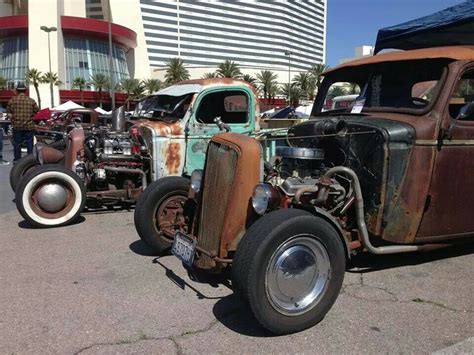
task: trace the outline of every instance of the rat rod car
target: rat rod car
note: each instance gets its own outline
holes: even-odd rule
[[[264,164],[260,141],[231,132],[216,135],[208,146],[204,170],[196,170],[191,175],[191,181],[178,177],[167,177],[152,183],[140,198],[135,211],[135,224],[140,237],[157,251],[164,252],[168,248],[187,265],[217,273],[231,265],[234,292],[243,297],[262,326],[275,333],[290,333],[307,328],[321,321],[337,298],[343,281],[346,264],[352,254],[364,251],[376,254],[411,252],[474,235],[474,220],[471,215],[474,205],[474,186],[471,182],[474,164],[474,47],[453,46],[390,52],[342,64],[326,72],[313,107],[312,119],[292,127],[285,138],[289,145],[277,147],[275,156]],[[321,112],[326,98],[333,85],[359,86],[361,92],[354,106]],[[180,185],[179,192],[170,187]],[[182,193],[189,188],[187,199]]]
[[[87,132],[94,127],[96,128],[101,127],[105,128],[109,125],[108,116],[101,116],[95,110],[86,108],[73,108],[65,111],[54,117],[35,119],[35,137],[37,142],[46,144],[50,147],[63,151],[66,147],[66,143],[65,139],[69,131],[74,128],[74,124],[80,120],[81,126]],[[20,159],[12,168],[10,172],[10,185],[13,191],[15,191],[21,179],[27,171],[40,165],[36,158],[31,154]]]
[[[76,219],[83,209],[87,198],[89,207],[111,207],[119,204],[134,203],[149,182],[150,158],[146,147],[135,126],[128,132],[124,131],[125,120],[119,109],[110,129],[91,126],[86,134],[80,122],[76,122],[67,135],[66,149],[62,151],[46,145],[36,144],[34,150],[34,165],[29,168],[19,182],[16,191],[16,204],[19,212],[29,224],[40,227],[65,225]]]

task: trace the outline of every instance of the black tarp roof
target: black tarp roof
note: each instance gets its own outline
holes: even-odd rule
[[[474,0],[471,0],[430,15],[397,25],[380,29],[378,33],[374,52],[376,53],[384,49],[401,49],[405,50],[440,46],[459,45],[474,45]]]

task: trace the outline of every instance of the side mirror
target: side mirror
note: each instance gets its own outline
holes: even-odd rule
[[[470,102],[462,107],[459,112],[459,113],[456,118],[456,120],[462,120],[468,117],[470,117],[474,115],[474,102]]]

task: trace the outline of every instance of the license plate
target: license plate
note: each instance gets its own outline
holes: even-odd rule
[[[188,266],[192,266],[194,258],[196,245],[196,240],[180,232],[176,232],[172,246],[171,250],[173,254],[177,257]]]

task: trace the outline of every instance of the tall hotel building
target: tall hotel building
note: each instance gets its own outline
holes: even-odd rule
[[[115,82],[127,77],[142,79],[153,77],[163,79],[167,60],[174,57],[181,57],[193,78],[199,78],[205,73],[214,71],[220,63],[228,59],[238,63],[243,73],[254,74],[263,70],[271,70],[278,74],[280,83],[287,82],[289,67],[292,75],[307,70],[314,64],[325,62],[326,13],[326,0],[214,0],[0,0],[0,75],[6,79],[11,88],[19,81],[23,81],[28,68],[34,68],[43,72],[52,71],[57,73],[63,85],[54,89],[55,103],[72,99],[77,101],[77,90],[71,90],[73,78],[82,77],[87,80],[96,73],[113,74]],[[109,19],[113,48],[113,67],[111,71],[108,56]],[[47,85],[39,85],[42,102],[49,103],[49,89]],[[53,27],[57,30],[47,33],[40,27]],[[0,103],[4,102],[9,94],[1,92]]]

